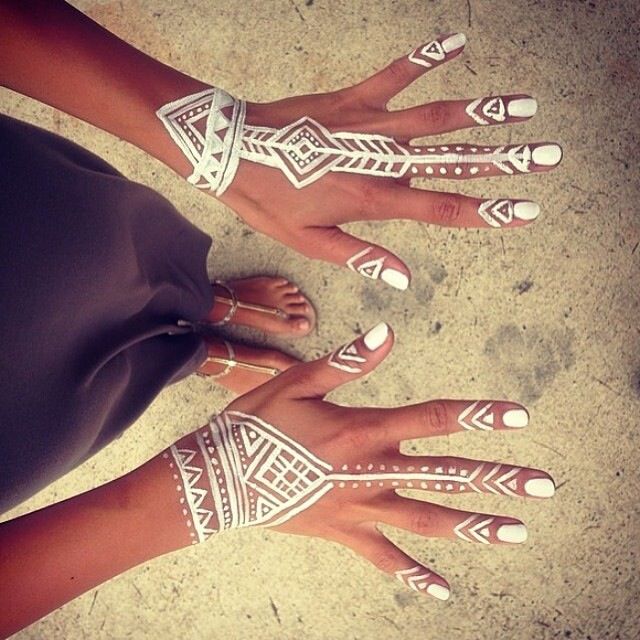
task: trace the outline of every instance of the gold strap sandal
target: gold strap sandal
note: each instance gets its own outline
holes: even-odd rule
[[[238,299],[234,291],[224,281],[216,280],[212,283],[221,287],[227,291],[229,297],[214,295],[214,301],[230,305],[229,309],[223,318],[216,322],[211,322],[210,325],[215,326],[221,326],[226,324],[232,319],[238,308],[255,311],[275,316],[284,319],[288,318],[288,314],[280,309],[264,305],[244,302]]]
[[[228,375],[231,370],[235,368],[264,374],[273,377],[281,373],[280,369],[274,367],[270,367],[237,360],[232,344],[225,340],[222,340],[228,353],[228,358],[217,356],[208,356],[203,364],[212,363],[221,364],[225,365],[225,369],[217,374],[208,374],[198,371],[198,375],[207,377],[213,379],[219,378]]]

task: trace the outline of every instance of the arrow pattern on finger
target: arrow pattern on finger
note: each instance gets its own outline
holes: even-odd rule
[[[494,403],[482,403],[476,401],[461,412],[457,420],[459,425],[468,430],[481,430],[488,431],[493,430],[494,420],[494,414],[490,410]]]
[[[415,591],[421,591],[426,590],[429,584],[429,579],[433,574],[422,567],[417,565],[408,569],[400,570],[394,573],[395,577],[404,584]]]
[[[490,533],[489,526],[493,523],[495,518],[479,514],[475,514],[470,516],[462,522],[455,526],[453,530],[456,536],[468,542],[477,542],[485,544],[489,544],[489,539]]]

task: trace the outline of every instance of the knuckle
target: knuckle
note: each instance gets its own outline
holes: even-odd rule
[[[438,400],[425,403],[422,407],[422,413],[421,417],[425,431],[430,431],[443,432],[447,430],[447,411],[444,401]]]
[[[371,557],[371,560],[376,567],[380,570],[387,573],[392,573],[398,569],[399,562],[396,554],[390,549],[379,549],[374,552]]]
[[[345,430],[344,435],[346,441],[346,445],[353,451],[357,452],[370,450],[375,444],[376,439],[375,430],[367,426],[352,426]]]
[[[387,68],[387,72],[390,77],[402,84],[409,82],[412,78],[412,74],[405,58],[401,58],[392,62]]]
[[[312,241],[307,242],[300,243],[300,251],[304,256],[313,260],[319,260],[323,259],[324,255],[324,251],[322,246],[318,242]]]
[[[368,213],[374,213],[379,210],[382,193],[382,188],[377,182],[371,181],[366,181],[361,185],[360,196],[360,212],[365,214]]]
[[[413,531],[420,533],[428,533],[431,529],[432,519],[429,513],[424,510],[420,510],[413,514],[411,524]]]
[[[442,128],[447,124],[449,117],[449,111],[446,105],[440,102],[436,102],[425,106],[422,113],[425,123],[430,126],[438,129]]]
[[[439,196],[434,205],[434,213],[437,218],[446,223],[454,223],[460,218],[461,212],[461,203],[459,198],[454,195]]]

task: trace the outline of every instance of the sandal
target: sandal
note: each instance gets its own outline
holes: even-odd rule
[[[222,340],[228,353],[228,358],[217,356],[208,355],[206,359],[201,366],[203,366],[209,363],[213,363],[225,365],[225,369],[219,373],[209,374],[198,371],[197,375],[214,379],[228,375],[234,368],[250,371],[257,373],[262,373],[268,376],[273,377],[281,373],[280,369],[263,365],[259,365],[239,360],[236,359],[235,351],[231,343],[226,340]]]
[[[285,320],[289,319],[291,316],[280,308],[240,300],[233,289],[226,282],[219,280],[214,280],[211,285],[216,285],[223,289],[227,292],[228,296],[218,295],[214,295],[214,303],[220,303],[230,306],[225,315],[219,321],[208,321],[209,326],[223,326],[228,324],[235,315],[238,309],[253,311]],[[309,324],[309,328],[305,333],[295,332],[277,332],[283,336],[301,337],[310,333],[315,328],[315,312],[311,304],[307,303],[311,313],[307,319]]]

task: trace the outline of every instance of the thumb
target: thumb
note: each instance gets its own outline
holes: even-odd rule
[[[343,231],[338,227],[314,227],[305,229],[303,240],[306,253],[312,257],[344,266],[366,278],[373,279],[379,279],[398,290],[407,290],[411,279],[411,273],[407,266],[394,254],[382,247],[366,242]]]
[[[292,395],[296,398],[321,398],[331,391],[344,384],[367,374],[377,367],[393,348],[394,336],[390,326],[384,322],[380,322],[356,339],[341,346],[328,355],[316,360],[293,367],[278,376],[279,383],[285,388],[289,388]]]

